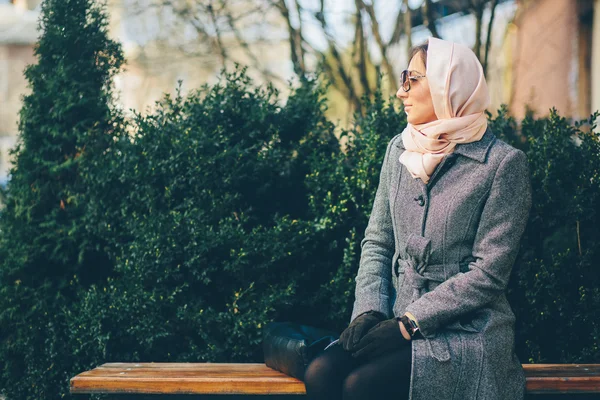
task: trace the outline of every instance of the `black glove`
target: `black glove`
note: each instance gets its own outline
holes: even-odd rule
[[[386,316],[382,313],[377,311],[372,310],[363,313],[356,317],[344,331],[340,334],[339,342],[345,351],[353,351],[355,347],[363,336],[372,328],[382,321],[386,320]]]
[[[371,359],[376,358],[382,355],[399,349],[410,344],[410,340],[406,339],[401,332],[398,319],[394,318],[380,322],[367,333],[359,342],[352,353],[352,357]]]

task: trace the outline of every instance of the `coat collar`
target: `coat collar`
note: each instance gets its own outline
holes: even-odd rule
[[[484,163],[489,149],[495,141],[496,137],[489,126],[488,126],[487,130],[479,141],[462,144],[456,144],[453,154],[465,156]],[[402,140],[402,135],[400,134],[393,139],[395,146],[401,149],[405,149]]]
[[[453,153],[468,157],[483,163],[485,160],[489,149],[495,141],[496,137],[491,130],[489,126],[486,131],[480,140],[474,142],[462,144],[457,144],[455,148]]]

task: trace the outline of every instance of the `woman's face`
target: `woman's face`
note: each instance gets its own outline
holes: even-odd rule
[[[413,125],[425,124],[432,121],[437,120],[429,87],[427,77],[410,80],[410,90],[406,93],[401,86],[395,96],[403,101],[405,111],[407,115],[407,122]],[[426,69],[421,54],[417,53],[411,60],[408,67],[409,72],[411,76],[421,76],[425,75]]]

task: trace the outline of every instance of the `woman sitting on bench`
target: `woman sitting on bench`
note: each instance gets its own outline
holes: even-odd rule
[[[525,376],[514,349],[514,316],[505,293],[531,206],[531,193],[527,160],[524,153],[496,138],[487,125],[485,111],[490,103],[488,89],[480,62],[471,50],[461,44],[430,38],[427,44],[413,49],[408,69],[401,74],[401,86],[396,95],[403,102],[408,124],[388,145],[372,210],[365,234],[356,282],[355,301],[350,325],[342,332],[339,343],[322,352],[308,367],[304,376],[308,399],[372,399],[449,400],[453,399],[516,400],[524,398]]]

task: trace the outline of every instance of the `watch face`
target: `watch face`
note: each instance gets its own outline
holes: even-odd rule
[[[402,319],[406,329],[412,337],[419,329],[415,321],[403,315]]]
[[[418,327],[415,322],[409,319],[410,325],[412,326],[413,330],[414,331],[418,330]]]
[[[410,336],[413,336],[414,334],[414,327],[410,320],[410,319],[405,316],[404,315],[401,319],[401,321],[406,329]]]

